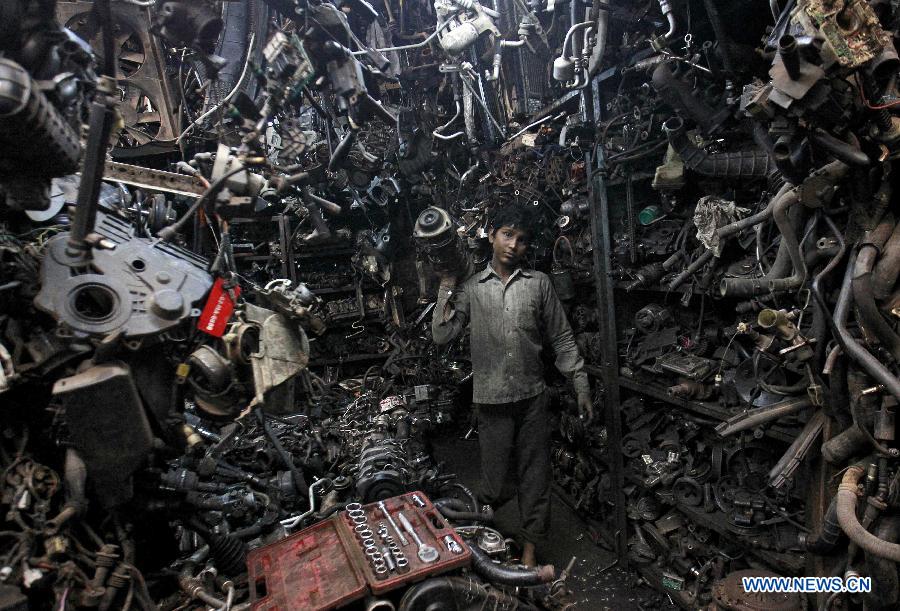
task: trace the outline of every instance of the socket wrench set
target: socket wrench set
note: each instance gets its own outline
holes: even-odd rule
[[[454,530],[445,520],[423,492],[414,492],[366,505],[351,503],[341,513],[340,518],[348,530],[353,533],[353,541],[360,553],[355,557],[362,559],[362,569],[373,593],[380,594],[421,578],[470,564],[471,553]]]
[[[324,611],[337,608],[364,597],[368,591],[378,595],[437,574],[470,564],[472,553],[422,492],[414,492],[366,505],[350,503],[340,513],[270,545],[252,550],[248,555],[248,573],[252,608],[256,611]]]

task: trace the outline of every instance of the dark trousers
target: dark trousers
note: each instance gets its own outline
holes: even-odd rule
[[[477,404],[482,473],[481,501],[497,508],[506,503],[518,492],[518,505],[522,522],[521,535],[526,541],[537,543],[547,538],[550,521],[550,429],[548,409],[548,396],[546,391],[535,397],[506,404]]]

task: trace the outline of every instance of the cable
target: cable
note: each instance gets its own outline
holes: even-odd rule
[[[231,91],[218,103],[187,126],[183,132],[176,138],[175,142],[179,144],[184,137],[195,127],[202,123],[202,121],[228,103],[232,97],[236,94],[244,79],[250,62],[251,53],[255,38],[255,33],[251,33],[249,40],[247,54],[241,74]]]
[[[373,50],[381,53],[395,51],[407,50],[421,47],[427,44],[445,28],[450,25],[451,21],[447,21],[438,25],[435,31],[420,43],[415,43],[415,44],[384,48]],[[350,55],[357,56],[368,54],[369,49],[361,51],[352,51]]]
[[[887,104],[879,105],[872,105],[869,101],[865,93],[864,88],[860,80],[858,75],[855,75],[855,79],[858,87],[861,99],[868,108],[874,110],[882,110],[894,107],[895,106],[900,105],[900,100],[896,100]]]

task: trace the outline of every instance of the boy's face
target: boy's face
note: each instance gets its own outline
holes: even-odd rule
[[[494,259],[506,266],[513,267],[520,263],[524,256],[527,250],[529,242],[529,234],[521,229],[504,225],[497,229],[489,232],[489,240],[492,245]]]

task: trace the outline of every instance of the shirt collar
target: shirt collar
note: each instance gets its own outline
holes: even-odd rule
[[[493,269],[489,262],[485,269],[479,274],[479,282],[484,282],[489,279],[492,275],[500,278],[499,274]],[[510,276],[510,281],[518,275],[520,274],[526,278],[531,278],[532,276],[531,272],[519,266]]]

